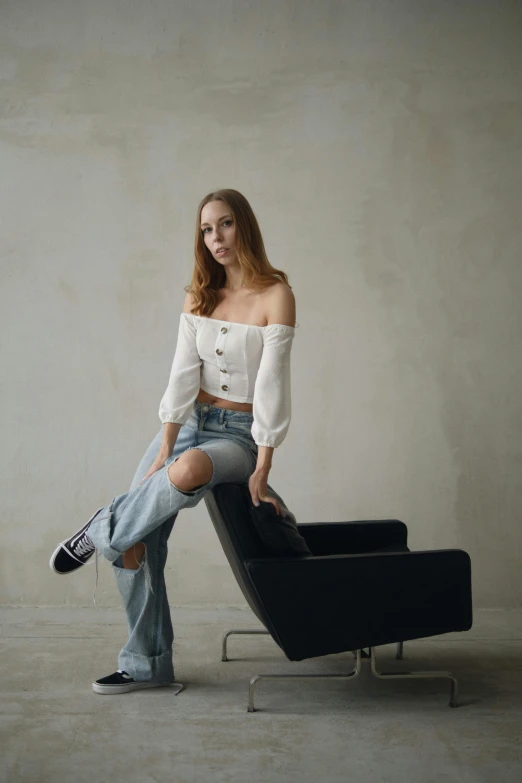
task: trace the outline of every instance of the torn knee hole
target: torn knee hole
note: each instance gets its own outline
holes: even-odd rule
[[[205,486],[205,484],[203,484],[193,487],[190,489],[182,489],[176,485],[171,476],[168,472],[168,478],[170,483],[176,490],[182,494],[190,496],[196,494],[196,492]]]
[[[124,553],[123,552],[122,559],[123,567],[127,569],[136,570],[139,568],[144,556],[146,547],[142,542],[139,542]]]
[[[211,457],[196,446],[180,455],[169,465],[167,472],[167,476],[170,483],[176,490],[182,494],[189,496],[195,495],[196,493],[210,483],[214,474],[214,465]],[[187,454],[194,454],[194,457],[188,457],[188,464],[184,464],[180,471],[174,467],[180,458],[185,458]],[[201,484],[194,486],[193,480],[204,480]],[[178,482],[185,485],[182,489],[179,485],[178,487]],[[205,455],[202,464],[201,454]],[[196,452],[199,456],[195,459]],[[201,466],[205,463],[204,467]]]

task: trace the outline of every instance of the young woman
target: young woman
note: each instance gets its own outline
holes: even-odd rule
[[[179,510],[197,505],[209,489],[222,482],[248,483],[252,501],[258,507],[260,500],[272,503],[278,515],[288,511],[280,497],[267,484],[274,451],[286,437],[291,417],[290,378],[290,354],[295,331],[295,300],[286,274],[269,264],[256,218],[246,198],[236,190],[226,189],[208,194],[198,206],[195,242],[195,267],[180,318],[177,344],[168,384],[158,409],[162,427],[143,457],[128,493],[115,497],[109,505],[98,510],[81,529],[57,546],[49,565],[58,574],[68,574],[83,566],[98,549],[113,565],[129,624],[129,638],[118,657],[119,670],[92,683],[96,693],[114,694],[142,688],[169,685],[175,681],[172,658],[173,633],[164,577],[168,538]]]

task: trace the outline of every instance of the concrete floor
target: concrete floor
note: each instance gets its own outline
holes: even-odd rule
[[[376,681],[367,670],[355,681],[264,681],[259,684],[255,703],[260,712],[246,713],[249,676],[257,673],[350,671],[353,659],[350,653],[296,663],[288,662],[270,637],[232,637],[230,648],[231,662],[221,663],[221,634],[229,628],[259,627],[248,609],[172,609],[176,630],[175,675],[187,688],[176,697],[167,688],[109,697],[93,694],[90,681],[115,670],[115,655],[125,639],[125,621],[120,611],[101,609],[70,609],[2,608],[0,612],[2,623],[2,754],[0,780],[46,783],[116,781],[147,783],[253,782],[404,783],[520,783],[522,779],[522,655],[522,611],[478,611],[472,631],[406,643],[404,662],[394,661],[394,646],[379,648],[379,661],[383,669],[449,669],[460,679],[460,708],[447,707],[449,689],[446,681]]]

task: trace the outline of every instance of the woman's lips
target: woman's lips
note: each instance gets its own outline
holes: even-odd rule
[[[226,249],[222,251],[218,251],[217,250],[216,255],[223,255],[227,253],[228,251],[228,249]]]

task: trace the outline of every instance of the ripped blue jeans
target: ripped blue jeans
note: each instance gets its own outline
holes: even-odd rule
[[[173,452],[163,468],[153,474],[145,482],[140,483],[158,454],[162,440],[163,427],[148,448],[139,465],[128,493],[115,497],[110,505],[101,509],[92,522],[87,532],[97,549],[112,563],[127,616],[129,637],[118,657],[118,666],[139,681],[152,680],[174,682],[172,650],[174,636],[164,577],[168,540],[178,513],[182,509],[196,506],[208,490],[220,483],[247,483],[256,466],[257,446],[251,435],[252,413],[224,409],[195,401],[190,417],[180,429]],[[200,449],[210,457],[214,469],[210,482],[193,491],[183,492],[175,487],[168,475],[168,466],[184,452],[193,448]],[[145,545],[145,555],[136,570],[123,568],[122,555],[139,541]],[[287,509],[279,495],[270,487],[270,495],[278,499],[282,508]]]

